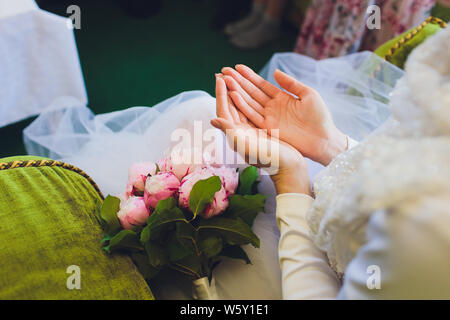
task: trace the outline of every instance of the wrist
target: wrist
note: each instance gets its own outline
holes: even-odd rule
[[[336,128],[335,132],[330,135],[330,139],[325,143],[324,150],[321,159],[318,160],[322,165],[326,166],[336,157],[341,153],[347,150],[348,146],[348,137]]]
[[[276,175],[271,176],[275,186],[277,194],[290,193],[298,193],[307,195],[312,196],[312,192],[308,172],[306,167],[302,168],[298,168],[280,169]]]

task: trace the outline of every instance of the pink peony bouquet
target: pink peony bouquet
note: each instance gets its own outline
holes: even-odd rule
[[[170,158],[164,158],[155,163],[148,162],[134,163],[129,169],[128,180],[125,191],[117,197],[109,196],[105,199],[99,211],[98,217],[104,231],[103,248],[110,253],[119,251],[128,252],[146,279],[150,279],[158,275],[161,270],[168,268],[181,272],[194,279],[207,277],[211,280],[213,268],[225,258],[243,259],[246,263],[251,263],[242,246],[248,244],[259,247],[259,240],[252,230],[252,224],[258,213],[264,210],[265,196],[258,194],[256,189],[258,176],[257,168],[250,166],[239,172],[235,169],[224,166],[212,165],[205,163],[200,165],[178,164]]]

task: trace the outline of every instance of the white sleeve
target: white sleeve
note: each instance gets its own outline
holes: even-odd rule
[[[448,273],[450,269],[450,257],[449,253],[450,243],[450,216],[449,212],[450,204],[450,199],[435,196],[420,199],[404,205],[399,205],[397,209],[386,211],[378,211],[372,214],[367,229],[367,243],[361,247],[356,256],[350,263],[346,270],[344,283],[338,297],[344,299],[450,299],[450,278]]]
[[[331,299],[336,298],[340,287],[340,283],[332,269],[330,267],[326,255],[315,246],[310,237],[309,228],[305,219],[306,213],[311,206],[314,199],[307,195],[294,193],[279,194],[276,199],[277,203],[276,216],[277,214],[277,223],[280,230],[279,253],[279,258],[282,275],[282,293],[284,299]]]
[[[325,255],[315,246],[310,238],[305,216],[313,201],[310,196],[299,194],[282,194],[277,197],[277,222],[280,230],[279,255],[282,277],[283,299],[320,299],[327,298],[354,299],[450,299],[450,278],[447,273],[450,268],[450,255],[448,254],[450,246],[450,212],[450,199],[448,195],[423,198],[404,205],[399,204],[397,209],[388,211],[377,211],[372,214],[367,227],[367,242],[359,250],[356,256],[347,267],[342,287],[339,292],[340,283],[331,268]]]

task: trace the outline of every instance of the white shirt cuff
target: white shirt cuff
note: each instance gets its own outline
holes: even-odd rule
[[[276,211],[277,215],[276,219],[279,229],[280,227],[280,220],[287,221],[291,221],[303,227],[308,228],[306,221],[306,214],[309,209],[313,204],[314,200],[311,196],[305,194],[295,193],[283,193],[285,194],[280,194],[276,197],[277,209]]]

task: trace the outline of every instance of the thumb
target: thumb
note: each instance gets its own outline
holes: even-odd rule
[[[276,69],[274,73],[274,78],[281,87],[287,91],[295,95],[300,98],[308,94],[310,90],[310,88],[294,78],[278,69]]]
[[[232,122],[223,118],[215,118],[210,121],[211,125],[220,130],[226,133],[226,130],[230,129],[234,129],[234,126]]]

